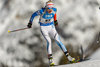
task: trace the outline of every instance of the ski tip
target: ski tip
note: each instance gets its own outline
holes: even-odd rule
[[[8,33],[12,32],[8,30]]]

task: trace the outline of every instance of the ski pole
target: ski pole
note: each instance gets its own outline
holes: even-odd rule
[[[20,31],[28,29],[31,29],[29,28],[20,28],[22,29],[11,30],[13,31],[8,30],[8,33]]]

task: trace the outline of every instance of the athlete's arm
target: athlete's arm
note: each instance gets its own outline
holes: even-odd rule
[[[58,26],[57,15],[56,13],[54,16],[54,22],[55,26]]]
[[[27,26],[29,29],[30,27],[31,29],[32,23],[35,17],[41,14],[42,14],[42,10],[43,9],[39,10],[33,13],[31,17]]]
[[[56,8],[52,9],[55,11],[54,20],[55,27],[56,26],[58,26],[57,17],[57,9]]]
[[[57,14],[55,14],[54,17],[54,21],[58,20],[57,19]]]
[[[29,21],[29,23],[32,23],[35,17],[41,14],[41,10],[37,10],[39,11],[34,12],[31,17]]]

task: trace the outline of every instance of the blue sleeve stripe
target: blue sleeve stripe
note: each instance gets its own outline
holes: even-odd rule
[[[43,9],[39,10],[32,14],[32,15],[29,22],[32,23],[34,18],[35,18],[35,16],[41,15],[43,13]]]
[[[36,17],[34,16],[38,16],[37,12],[33,13],[31,17],[29,22],[32,23],[34,18]]]

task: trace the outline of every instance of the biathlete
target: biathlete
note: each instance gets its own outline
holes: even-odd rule
[[[33,19],[37,16],[40,16],[39,22],[40,26],[40,30],[43,36],[47,42],[47,49],[49,62],[50,66],[53,66],[54,64],[52,54],[52,45],[50,36],[52,36],[55,40],[57,44],[62,50],[70,62],[76,61],[75,60],[75,58],[71,57],[68,52],[66,48],[63,43],[62,43],[58,34],[55,28],[55,26],[58,26],[57,17],[57,13],[56,15],[57,10],[54,6],[54,3],[52,1],[48,1],[47,3],[46,1],[46,5],[45,8],[41,8],[41,9],[33,13],[27,26],[29,28],[33,27],[32,26]]]

